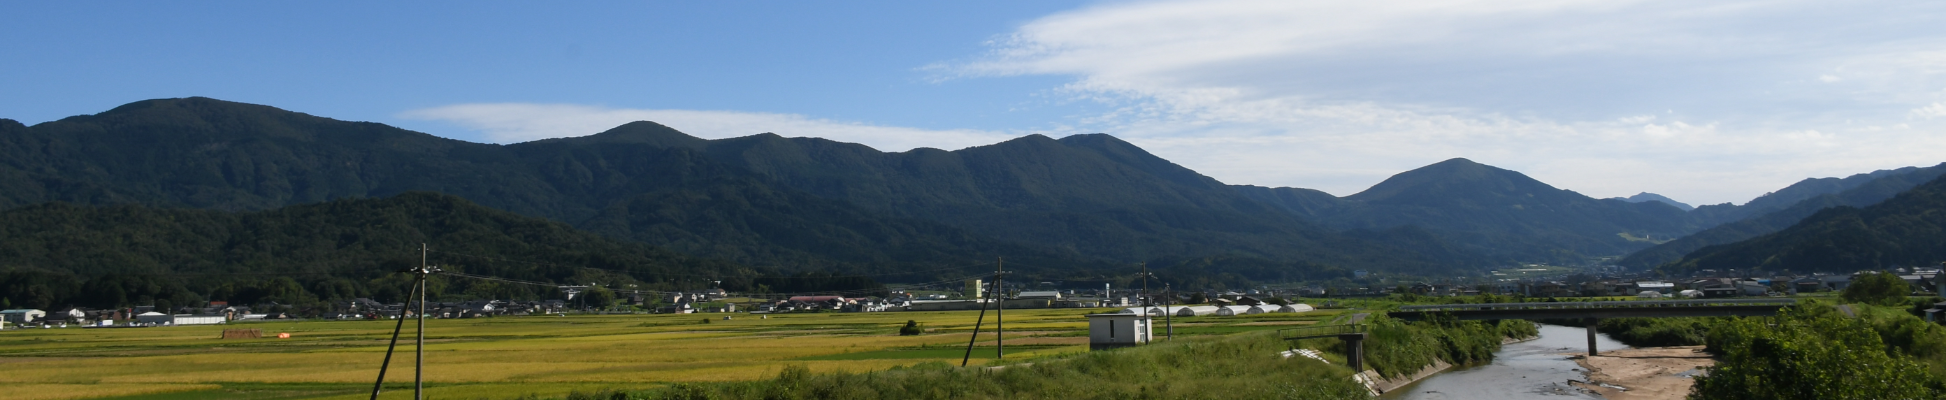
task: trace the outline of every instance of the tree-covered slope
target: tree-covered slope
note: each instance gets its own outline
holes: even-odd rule
[[[1932,266],[1946,259],[1946,223],[1946,178],[1935,179],[1877,204],[1862,208],[1843,206],[1826,208],[1783,230],[1739,242],[1702,248],[1685,256],[1683,260],[1658,267],[1669,272],[1683,272],[1704,269],[1726,269],[1806,272],[1821,271],[1844,272],[1900,266]]]
[[[1839,206],[1862,207],[1873,205],[1940,176],[1946,173],[1946,163],[1937,166],[1921,168],[1912,167],[1854,175],[1844,180],[1833,178],[1814,180],[1808,179],[1784,190],[1754,200],[1744,207],[1766,208],[1772,201],[1759,201],[1777,196],[1796,197],[1816,189],[1847,188],[1839,192],[1818,194],[1805,198],[1786,208],[1722,224],[1633,253],[1616,263],[1621,266],[1638,269],[1652,268],[1662,264],[1681,259],[1684,255],[1708,246],[1737,242],[1785,229],[1826,208]]]
[[[698,139],[652,123],[632,123],[592,136],[546,141],[553,144],[642,143],[697,150],[720,162],[746,169],[787,187],[855,205],[882,215],[935,221],[999,239],[1047,245],[1094,257],[1131,262],[1157,257],[1228,254],[1346,264],[1397,258],[1383,253],[1401,254],[1416,259],[1391,264],[1474,266],[1484,262],[1477,256],[1435,260],[1387,243],[1338,234],[1239,193],[1223,184],[1108,135],[1076,135],[1057,140],[1036,134],[996,144],[951,151],[924,148],[895,153],[881,152],[866,146],[814,138],[787,138],[772,134],[715,140]]]
[[[1784,188],[1760,196],[1742,205],[1722,204],[1699,206],[1693,214],[1707,226],[1711,226],[1753,218],[1794,207],[1798,203],[1823,195],[1840,193],[1867,185],[1881,178],[1910,174],[1925,168],[1914,166],[1856,174],[1846,177],[1806,178]],[[1931,179],[1927,178],[1917,180],[1894,192],[1901,191]]]
[[[105,307],[167,303],[186,305],[205,300],[231,300],[241,305],[272,301],[288,305],[360,297],[402,299],[408,278],[395,272],[420,265],[420,244],[430,245],[429,262],[451,271],[531,281],[580,284],[634,284],[643,289],[699,288],[705,278],[720,280],[727,287],[749,289],[757,277],[776,272],[694,257],[641,243],[619,241],[575,229],[565,224],[486,208],[449,195],[415,192],[382,199],[344,200],[250,212],[157,208],[135,205],[97,206],[50,203],[0,211],[0,285],[9,304],[34,307],[73,305]],[[442,277],[434,286],[434,295],[509,299],[558,298],[551,288]]]

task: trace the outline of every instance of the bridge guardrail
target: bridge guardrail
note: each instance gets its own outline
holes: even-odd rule
[[[1797,299],[1750,299],[1734,300],[1674,300],[1638,301],[1559,302],[1451,304],[1401,306],[1399,311],[1404,312],[1470,311],[1477,310],[1530,310],[1553,309],[1595,309],[1640,308],[1697,307],[1726,306],[1795,305]]]
[[[1335,325],[1310,326],[1295,328],[1278,329],[1278,334],[1285,340],[1291,340],[1363,333],[1367,332],[1367,325],[1361,324],[1342,324]]]

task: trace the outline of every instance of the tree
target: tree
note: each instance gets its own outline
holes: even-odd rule
[[[589,289],[582,294],[587,305],[604,309],[612,305],[616,298],[615,294],[604,287],[597,286]]]
[[[1192,292],[1186,302],[1188,304],[1203,304],[1209,302],[1205,294],[1201,292]]]
[[[910,336],[922,334],[924,330],[917,324],[916,320],[909,320],[906,325],[899,330],[899,334],[902,336]]]
[[[1872,272],[1858,275],[1843,291],[1842,298],[1848,302],[1869,304],[1885,306],[1903,306],[1906,302],[1906,297],[1910,292],[1910,287],[1902,278],[1895,274],[1887,272]]]

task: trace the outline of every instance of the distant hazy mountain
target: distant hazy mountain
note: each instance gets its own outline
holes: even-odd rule
[[[1345,229],[1383,229],[1413,225],[1463,246],[1466,250],[1485,253],[1507,260],[1550,261],[1578,261],[1582,256],[1622,254],[1651,245],[1647,238],[1676,237],[1696,230],[1696,224],[1683,210],[1661,202],[1632,202],[1614,199],[1594,199],[1572,191],[1559,189],[1516,172],[1459,159],[1452,159],[1395,175],[1365,191],[1342,198],[1307,189],[1244,187],[1235,188],[1250,197],[1279,206],[1283,210]]]
[[[566,222],[586,230],[753,265],[825,270],[913,269],[981,262],[1003,255],[1024,266],[1087,268],[1167,257],[1257,257],[1295,265],[1439,271],[1487,265],[1478,254],[1448,252],[1440,237],[1383,231],[1342,233],[1310,223],[1107,135],[1083,135],[1056,140],[1038,135],[959,151],[921,149],[893,154],[823,139],[789,139],[770,134],[706,141],[651,123],[632,123],[592,136],[500,145],[461,142],[376,124],[332,120],[268,107],[200,98],[139,101],[96,115],[78,116],[28,127],[0,119],[0,208],[59,200],[87,204],[138,204],[230,210],[258,210],[344,198],[383,197],[413,190],[453,194],[489,207]]]
[[[1910,167],[1856,175],[1842,180],[1834,178],[1808,179],[1778,192],[1768,194],[1743,206],[1749,209],[1769,208],[1777,199],[1816,193],[1785,208],[1726,223],[1631,254],[1616,264],[1632,268],[1649,268],[1680,259],[1686,254],[1714,245],[1732,243],[1779,231],[1829,207],[1864,207],[1879,203],[1900,193],[1946,174],[1946,162],[1935,166],[1922,168]],[[1818,190],[1845,188],[1831,193],[1817,193]]]
[[[1639,203],[1651,201],[1656,201],[1665,203],[1686,211],[1694,210],[1695,207],[1688,204],[1682,203],[1661,195],[1647,192],[1642,192],[1626,198],[1617,197],[1612,199],[1622,200],[1633,203]]]
[[[1705,269],[1726,269],[1807,272],[1820,271],[1847,272],[1868,269],[1887,269],[1900,266],[1936,266],[1940,260],[1946,260],[1946,236],[1946,178],[1936,178],[1877,204],[1862,208],[1840,206],[1822,209],[1785,229],[1738,242],[1702,248],[1685,256],[1682,261],[1662,266],[1665,271],[1684,272]]]
[[[1920,167],[1904,167],[1899,169],[1883,170],[1858,174],[1843,178],[1807,178],[1781,189],[1758,197],[1742,205],[1721,204],[1699,206],[1695,211],[1696,217],[1704,223],[1711,226],[1751,218],[1792,207],[1800,202],[1825,194],[1833,194],[1856,188],[1883,177],[1912,173]]]

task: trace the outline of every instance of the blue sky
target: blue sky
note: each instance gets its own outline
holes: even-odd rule
[[[648,118],[710,139],[766,132],[864,143],[889,152],[921,147],[956,149],[1031,134],[1110,133],[1227,183],[1307,187],[1347,196],[1403,170],[1458,156],[1519,171],[1555,185],[1601,198],[1652,191],[1693,203],[1742,202],[1800,179],[1946,162],[1946,48],[1946,3],[1918,1],[1546,1],[1334,2],[1223,0],[1196,2],[783,2],[705,3],[573,2],[560,4],[496,2],[11,3],[0,39],[0,116],[32,124],[148,98],[199,96],[262,104],[338,119],[382,122],[456,139],[501,143],[591,134],[626,121]]]

